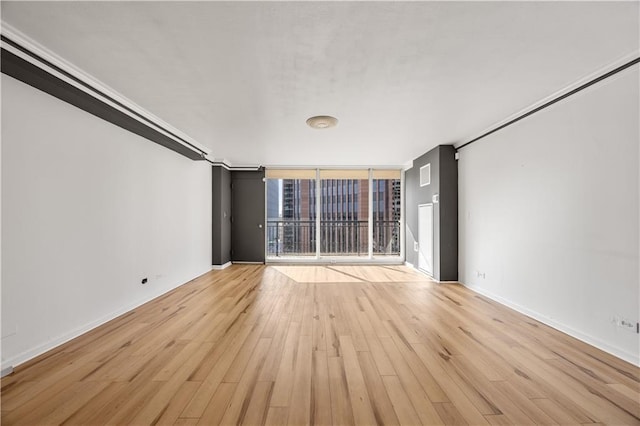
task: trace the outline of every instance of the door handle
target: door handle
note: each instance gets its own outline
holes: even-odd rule
[[[261,228],[264,226],[262,224],[258,224],[258,227]]]

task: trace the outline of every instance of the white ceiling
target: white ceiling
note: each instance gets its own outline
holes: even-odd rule
[[[187,2],[2,2],[2,20],[211,149],[214,157],[238,165],[402,165],[439,144],[461,143],[474,137],[493,124],[633,52],[638,52],[639,2]],[[335,129],[315,130],[306,126],[305,119],[318,114],[336,115],[340,122]]]

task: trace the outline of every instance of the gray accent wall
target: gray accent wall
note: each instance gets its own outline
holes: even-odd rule
[[[418,251],[415,250],[415,244],[418,240],[418,206],[421,204],[431,203],[432,196],[438,192],[439,180],[439,167],[438,146],[413,161],[413,166],[405,174],[405,193],[406,207],[405,214],[406,232],[405,245],[406,261],[418,268]],[[434,205],[434,277],[439,276],[439,253],[437,249],[439,238],[439,222],[438,207]],[[431,184],[420,188],[420,167],[430,163],[431,175]]]
[[[231,172],[220,166],[212,166],[212,193],[213,197],[212,208],[212,265],[220,266],[225,264],[231,260]]]
[[[441,145],[439,148],[439,189],[440,193],[439,198],[439,213],[438,217],[440,225],[439,258],[440,276],[439,280],[444,281],[458,281],[458,178],[457,161],[454,156],[456,152],[454,147],[450,145]]]
[[[418,253],[413,247],[418,238],[418,205],[432,203],[432,197],[437,194],[440,202],[434,204],[434,267],[433,274],[434,278],[440,281],[458,281],[458,197],[457,164],[455,157],[455,148],[451,145],[440,145],[414,160],[413,165],[405,174],[406,212],[406,244],[405,249],[406,261],[417,267],[418,263]],[[430,163],[431,175],[430,184],[420,188],[420,167]]]

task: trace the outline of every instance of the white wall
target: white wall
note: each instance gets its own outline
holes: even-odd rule
[[[211,167],[206,163],[192,161],[154,143],[124,130],[2,74],[2,367],[16,365],[129,309],[166,292],[209,270],[211,263]],[[143,277],[150,278],[146,285],[140,284]]]
[[[459,172],[460,280],[466,285],[620,357],[638,364],[640,341],[635,331],[625,331],[611,322],[611,316],[618,315],[634,322],[640,320],[639,297],[639,107],[638,66],[622,73],[467,147],[460,151]],[[478,272],[486,274],[484,278],[478,277]]]

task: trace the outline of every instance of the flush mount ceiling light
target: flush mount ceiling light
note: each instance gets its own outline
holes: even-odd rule
[[[323,129],[332,127],[336,127],[338,121],[335,117],[323,115],[313,116],[306,120],[306,123],[311,127],[317,129]]]

